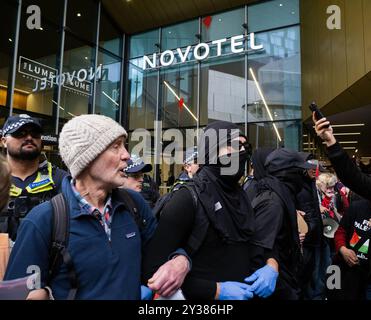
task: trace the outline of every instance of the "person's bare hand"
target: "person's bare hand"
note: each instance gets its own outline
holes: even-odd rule
[[[49,300],[49,295],[47,290],[43,289],[35,289],[37,290],[32,290],[28,295],[26,299],[27,300]]]
[[[189,271],[189,262],[187,258],[183,255],[179,255],[172,259],[168,261],[160,267],[148,282],[148,287],[152,290],[156,291],[156,293],[162,296],[167,297],[172,295],[180,288],[183,283],[184,279]]]
[[[325,207],[321,205],[320,206],[320,210],[321,214],[324,214],[328,212],[328,209]]]
[[[347,248],[343,246],[343,247],[340,248],[340,252],[344,259],[347,264],[351,267],[358,264],[359,262],[358,258],[353,250]]]
[[[315,118],[315,112],[313,112],[312,117],[312,119],[315,124],[315,129],[317,136],[318,136],[325,142],[327,146],[330,146],[336,143],[336,140],[333,134],[333,130],[331,126],[329,120],[328,122],[326,118],[323,118],[317,121]],[[325,128],[328,124],[329,126],[330,127],[326,128]]]

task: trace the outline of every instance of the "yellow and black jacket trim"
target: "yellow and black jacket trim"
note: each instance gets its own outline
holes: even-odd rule
[[[36,179],[25,188],[24,190],[15,186],[13,183],[10,190],[10,197],[19,197],[22,193],[35,194],[41,193],[53,190],[55,188],[55,184],[52,177],[52,164],[48,161],[44,166],[39,169]]]

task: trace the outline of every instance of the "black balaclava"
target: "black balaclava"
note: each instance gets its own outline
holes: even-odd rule
[[[304,169],[292,167],[293,168],[290,168],[279,171],[271,174],[276,177],[282,182],[295,194],[299,193],[302,189],[304,184]]]
[[[223,241],[228,243],[239,242],[246,242],[253,232],[254,218],[253,210],[245,193],[237,182],[242,175],[247,161],[247,152],[236,152],[229,155],[231,157],[239,157],[237,172],[231,175],[225,175],[221,173],[224,166],[222,159],[218,159],[219,149],[225,145],[241,135],[238,128],[235,124],[224,121],[216,121],[207,126],[204,131],[203,136],[207,135],[210,130],[224,130],[225,134],[221,136],[217,133],[217,139],[213,141],[202,137],[198,146],[198,161],[201,162],[201,167],[194,178],[194,184],[202,206],[210,224],[217,232]]]
[[[254,179],[259,180],[267,176],[267,174],[266,169],[264,165],[267,158],[269,154],[275,150],[276,149],[272,148],[262,147],[264,148],[260,148],[256,149],[252,155],[252,159],[251,160],[254,171]]]
[[[202,166],[206,166],[212,168],[214,174],[220,176],[218,177],[226,182],[224,183],[232,184],[236,184],[243,175],[245,171],[247,160],[248,162],[248,155],[247,151],[236,152],[219,157],[219,153],[220,149],[226,146],[231,146],[233,140],[239,137],[246,137],[240,133],[238,126],[230,122],[222,121],[214,121],[205,128],[200,140],[198,148],[198,163]],[[232,168],[238,170],[230,170],[229,174],[223,174],[222,168],[225,169],[238,162],[238,168]],[[212,141],[209,137],[213,135],[209,133],[215,133],[216,140]],[[238,141],[234,141],[233,144],[239,145]]]

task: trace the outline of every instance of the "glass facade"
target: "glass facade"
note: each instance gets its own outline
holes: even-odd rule
[[[299,0],[287,0],[285,1],[268,1],[165,27],[132,36],[129,40],[128,81],[128,92],[126,103],[130,132],[139,127],[161,131],[153,134],[161,137],[169,128],[178,128],[185,134],[187,129],[199,129],[216,120],[226,120],[236,123],[247,135],[254,148],[265,146],[277,147],[282,145],[299,151],[301,136],[301,76],[300,51]],[[162,163],[156,173],[158,181],[162,181],[162,188],[166,188],[166,182],[179,174],[182,168],[178,165]],[[165,149],[169,142],[162,141],[163,160],[167,157]],[[154,120],[162,121],[160,128],[155,129]],[[155,147],[153,143],[151,153],[155,154]],[[250,33],[255,32],[254,40]]]
[[[0,61],[0,127],[4,122],[6,117],[12,114],[27,113],[42,120],[45,130],[44,150],[51,159],[60,164],[60,160],[57,154],[56,138],[64,123],[73,116],[88,113],[104,114],[118,121],[121,114],[121,101],[123,34],[112,22],[99,1],[95,0],[74,1],[70,0],[56,0],[52,1],[40,0],[32,1],[28,0],[16,1],[5,0],[0,5],[3,12],[8,12],[2,16],[1,28],[6,31],[1,33]]]
[[[124,44],[124,34],[114,24],[99,0],[54,0],[16,1],[4,0],[1,5],[7,13],[0,22],[2,28],[0,52],[0,127],[9,114],[27,113],[43,119],[47,135],[56,137],[64,123],[76,115],[87,113],[104,114],[126,125],[130,135],[135,129],[144,128],[151,132],[151,156],[165,150],[171,139],[165,140],[156,149],[154,137],[163,135],[170,128],[180,129],[184,134],[184,139],[195,139],[187,129],[197,130],[216,120],[227,120],[236,123],[248,136],[254,147],[283,145],[295,149],[300,149],[301,125],[301,86],[299,0],[267,1],[214,14],[128,36]],[[164,164],[155,169],[155,177],[165,183],[172,176],[176,177],[182,168],[178,165]],[[41,25],[36,28],[29,27],[31,13],[27,11],[32,4],[38,6],[41,13]],[[57,161],[57,149],[55,144],[46,147],[48,154]],[[161,121],[161,126],[156,126],[154,121]],[[179,148],[184,150],[185,142]]]

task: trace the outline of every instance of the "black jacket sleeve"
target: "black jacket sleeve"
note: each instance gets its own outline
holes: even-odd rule
[[[266,191],[257,196],[252,203],[255,213],[255,229],[253,237],[252,237],[250,253],[251,261],[251,268],[253,272],[266,264],[266,259],[273,258],[279,262],[279,256],[277,247],[275,242],[278,234],[282,226],[284,214],[282,203],[278,196],[274,192]]]
[[[322,228],[321,225],[321,215],[319,209],[319,205],[317,196],[314,192],[312,183],[307,183],[304,187],[301,192],[297,196],[297,208],[305,213],[304,219],[308,226],[308,232],[306,236],[306,240],[305,243],[314,243],[319,241],[319,234]]]
[[[195,211],[191,194],[186,188],[181,188],[173,194],[171,198],[164,208],[161,215],[158,226],[152,238],[149,242],[144,251],[143,260],[143,266],[142,281],[145,285],[160,266],[168,260],[169,255],[179,248],[185,248],[194,223]],[[188,275],[185,279],[182,288],[186,298],[213,299],[216,291],[216,282],[198,278]]]
[[[344,185],[345,185],[353,191],[365,198],[371,200],[371,177],[368,176],[360,171],[341,147],[339,143],[337,143],[327,148],[328,153],[328,157],[332,164],[335,170],[337,175]]]

